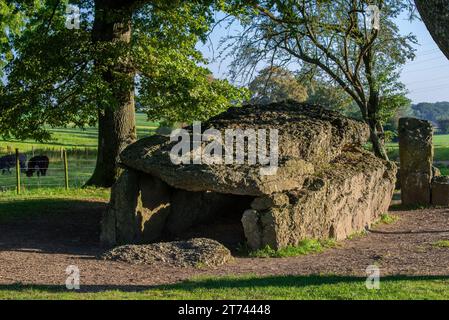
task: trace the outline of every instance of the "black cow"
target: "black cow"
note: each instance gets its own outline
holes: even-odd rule
[[[11,168],[14,168],[16,165],[16,156],[15,154],[13,155],[7,155],[0,158],[0,170],[2,170],[2,174],[5,174],[5,172],[11,173]],[[19,159],[20,167],[21,171],[22,171],[26,170],[26,166],[27,156],[24,154],[19,154]]]
[[[26,172],[27,177],[32,177],[35,171],[36,171],[37,175],[40,176],[46,176],[47,171],[49,166],[49,158],[46,156],[36,156],[32,158],[31,158],[28,163],[28,168]]]

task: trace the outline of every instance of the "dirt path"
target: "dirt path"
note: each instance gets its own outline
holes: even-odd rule
[[[100,261],[94,258],[103,251],[97,241],[99,233],[99,219],[105,204],[93,203],[88,205],[49,216],[11,222],[0,224],[0,285],[17,283],[32,284],[64,285],[67,276],[65,272],[68,265],[77,265],[81,272],[81,285],[105,288],[134,288],[144,286],[173,283],[196,276],[215,275],[242,275],[246,274],[269,275],[295,275],[318,274],[358,275],[365,276],[366,267],[374,263],[380,266],[382,275],[393,274],[422,275],[449,275],[449,248],[439,248],[433,245],[438,240],[449,240],[449,209],[430,209],[392,212],[400,217],[399,221],[391,225],[381,225],[367,236],[341,242],[338,248],[328,250],[323,253],[293,258],[269,259],[236,258],[232,264],[214,269],[196,269],[155,266],[138,266],[117,262]]]

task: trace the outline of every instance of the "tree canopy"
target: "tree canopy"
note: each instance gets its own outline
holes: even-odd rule
[[[379,157],[387,158],[382,142],[383,138],[382,124],[385,120],[384,116],[397,106],[399,101],[405,102],[406,89],[399,81],[400,67],[409,59],[414,57],[412,45],[417,40],[411,35],[402,35],[394,21],[403,10],[409,9],[409,4],[399,0],[379,0],[375,1],[351,0],[318,1],[314,0],[263,0],[259,1],[234,1],[232,8],[244,29],[239,35],[228,38],[229,47],[237,49],[233,66],[235,74],[250,73],[261,64],[298,67],[311,66],[319,68],[329,79],[337,84],[352,98],[359,108],[362,118],[369,124],[374,150]],[[374,4],[379,11],[379,28],[373,25],[368,13]]]
[[[251,94],[251,103],[266,103],[277,102],[289,99],[292,99],[301,102],[307,101],[308,96],[306,87],[300,83],[292,72],[284,68],[273,66],[269,66],[269,67],[262,69],[249,85],[249,89]]]
[[[71,123],[79,126],[94,125],[98,119],[97,112],[99,106],[115,107],[119,103],[113,93],[118,87],[135,86],[137,98],[141,107],[152,120],[168,119],[178,121],[202,120],[224,111],[231,103],[239,104],[246,96],[246,91],[232,86],[228,81],[213,79],[209,70],[201,66],[206,61],[195,47],[199,40],[204,40],[213,20],[211,2],[199,1],[176,1],[172,2],[158,1],[136,6],[132,12],[132,34],[130,47],[118,42],[93,42],[92,31],[94,27],[95,1],[71,1],[80,7],[80,29],[69,29],[65,26],[67,1],[47,0],[43,1],[12,1],[10,5],[1,5],[2,18],[2,36],[2,61],[6,66],[2,69],[6,77],[2,91],[0,122],[0,133],[5,137],[49,139],[48,126],[64,126]],[[119,77],[112,87],[102,76],[102,72],[126,59],[126,67],[135,72],[132,84],[128,79]]]

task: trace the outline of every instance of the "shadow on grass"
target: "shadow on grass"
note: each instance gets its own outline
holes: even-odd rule
[[[152,290],[159,290],[168,291],[172,290],[190,292],[197,290],[212,290],[217,289],[221,290],[232,289],[254,289],[254,290],[272,287],[283,288],[299,288],[311,286],[342,285],[360,284],[364,285],[367,277],[359,277],[324,275],[309,275],[307,276],[280,276],[258,277],[228,277],[204,279],[190,280],[170,285],[145,286],[133,285],[81,285],[81,289],[77,292],[92,293],[99,293],[109,291],[118,291],[130,293],[134,292],[137,293]],[[10,285],[0,285],[0,291],[15,291],[20,292],[32,290],[43,291],[50,293],[61,293],[74,292],[66,290],[65,286],[47,285],[33,285],[14,284]],[[406,281],[410,282],[427,281],[449,280],[449,276],[387,276],[382,278],[382,283],[391,282]]]
[[[67,199],[45,199],[33,199],[6,201],[0,201],[0,249],[5,250],[37,250],[48,253],[60,253],[87,254],[99,249],[100,222],[102,213],[106,206],[105,202]]]
[[[19,220],[28,220],[34,218],[48,216],[59,216],[63,214],[81,212],[91,209],[97,209],[106,205],[102,202],[90,201],[83,200],[58,198],[54,199],[50,198],[31,198],[23,200],[0,201],[0,223],[9,222]]]

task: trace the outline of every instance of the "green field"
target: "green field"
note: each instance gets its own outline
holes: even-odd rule
[[[447,161],[449,162],[449,135],[434,135],[433,139],[434,149],[434,159],[436,162]],[[398,143],[388,143],[386,147],[389,155],[390,159],[397,161],[399,160],[399,148]]]
[[[19,151],[26,154],[29,160],[33,155],[45,154],[50,158],[50,165],[47,177],[40,177],[35,176],[31,178],[22,173],[21,178],[21,183],[24,190],[47,187],[60,187],[64,186],[64,169],[61,150],[63,148],[67,150],[68,158],[69,186],[75,188],[83,186],[94,170],[96,159],[97,137],[97,129],[93,127],[83,129],[71,127],[66,128],[56,128],[50,129],[52,136],[52,141],[41,143],[31,140],[22,141],[14,140],[6,140],[0,141],[0,156],[15,152],[15,148],[19,148]],[[152,122],[148,122],[145,114],[137,114],[136,118],[138,138],[141,138],[153,134],[159,124]],[[0,175],[0,190],[10,190],[16,188],[16,180],[14,172],[10,174]]]
[[[8,152],[8,146],[11,153],[15,148],[19,148],[21,152],[31,152],[33,148],[36,150],[43,150],[47,151],[60,152],[61,147],[63,147],[69,151],[79,151],[80,154],[87,148],[95,151],[97,147],[97,128],[93,127],[88,127],[83,129],[72,127],[65,128],[58,128],[48,129],[51,131],[53,140],[44,143],[40,143],[33,140],[27,140],[23,141],[15,140],[4,140],[0,141],[0,154],[4,154]],[[145,114],[138,113],[136,117],[137,133],[139,138],[153,134],[158,125],[156,122],[148,122]]]

